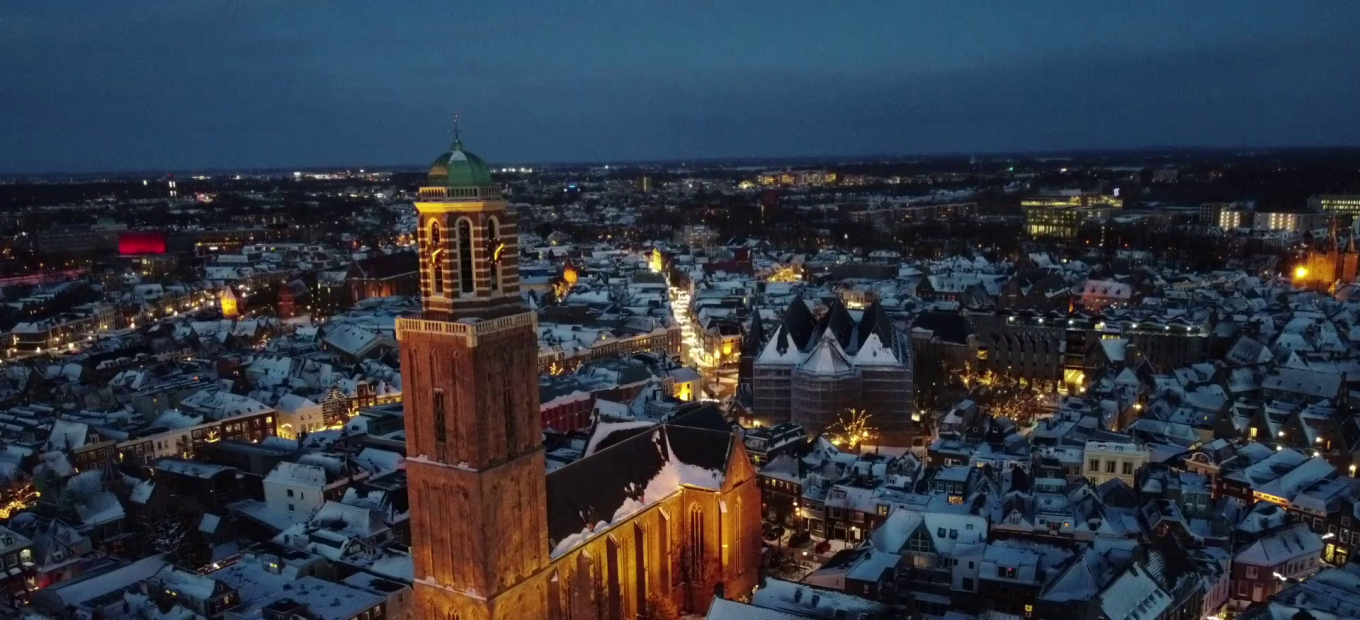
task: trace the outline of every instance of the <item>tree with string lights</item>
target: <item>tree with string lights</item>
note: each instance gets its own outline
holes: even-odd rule
[[[878,429],[871,424],[873,418],[866,410],[851,408],[838,416],[836,420],[826,428],[825,433],[836,447],[852,450],[863,444],[870,442],[878,437]]]

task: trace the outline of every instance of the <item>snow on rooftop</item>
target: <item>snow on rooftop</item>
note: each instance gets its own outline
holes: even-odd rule
[[[168,565],[161,554],[157,554],[106,573],[95,575],[85,579],[57,584],[51,587],[65,606],[78,605],[87,601],[141,582],[154,575]]]
[[[232,612],[236,617],[244,619],[265,618],[264,608],[272,603],[287,601],[305,606],[307,614],[316,620],[349,620],[374,607],[386,602],[387,597],[312,576],[307,576],[285,585],[282,589]]]
[[[1152,620],[1161,617],[1173,602],[1170,596],[1160,588],[1145,570],[1134,565],[1113,582],[1100,596],[1100,607],[1104,616],[1110,620]]]
[[[550,554],[552,558],[558,557],[635,514],[688,486],[710,490],[717,490],[722,486],[724,471],[712,470],[679,461],[669,443],[669,437],[659,429],[652,433],[652,440],[658,450],[666,459],[658,473],[641,489],[630,489],[641,492],[637,499],[627,498],[608,521],[602,520],[577,533],[565,537],[557,542]]]
[[[202,462],[166,458],[156,462],[155,466],[157,470],[188,476],[203,478],[208,478],[233,469],[226,466]]]
[[[876,366],[880,365],[895,366],[899,364],[896,355],[883,344],[877,333],[871,333],[860,348],[854,359],[856,366]]]
[[[324,469],[316,465],[305,464],[283,461],[267,474],[264,480],[267,483],[316,488],[325,487],[327,477]]]

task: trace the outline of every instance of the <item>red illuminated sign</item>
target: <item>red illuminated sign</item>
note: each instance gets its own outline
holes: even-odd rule
[[[124,231],[119,233],[119,252],[123,255],[157,255],[166,253],[166,242],[164,233],[158,232]]]

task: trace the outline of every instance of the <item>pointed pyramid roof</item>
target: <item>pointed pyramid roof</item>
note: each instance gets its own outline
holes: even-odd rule
[[[806,349],[810,343],[817,321],[800,293],[793,300],[784,315],[781,325],[781,331],[786,333],[794,347],[800,351]]]
[[[755,363],[764,363],[788,365],[796,364],[801,358],[801,352],[793,343],[787,328],[781,325],[773,336],[766,343]]]
[[[870,332],[868,337],[860,347],[854,359],[856,364],[860,366],[874,366],[897,365],[899,361],[894,353],[884,345],[876,333]]]
[[[747,304],[750,310],[749,314],[751,318],[751,326],[747,333],[742,346],[742,356],[758,354],[765,341],[765,336],[763,322],[761,318],[759,309],[753,304]]]
[[[807,358],[799,367],[801,372],[823,375],[831,375],[852,373],[856,370],[848,356],[830,330],[826,330]]]
[[[849,312],[842,302],[838,298],[833,300],[825,317],[825,324],[826,330],[834,334],[839,344],[843,347],[849,347],[851,336],[856,326],[855,320],[850,316]]]

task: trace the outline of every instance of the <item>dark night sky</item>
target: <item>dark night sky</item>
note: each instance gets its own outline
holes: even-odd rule
[[[422,163],[446,148],[452,110],[460,110],[467,146],[494,162],[958,152],[1157,146],[1360,145],[1360,2],[1333,0],[934,2],[781,1],[420,1],[16,0],[0,3],[0,173]]]

